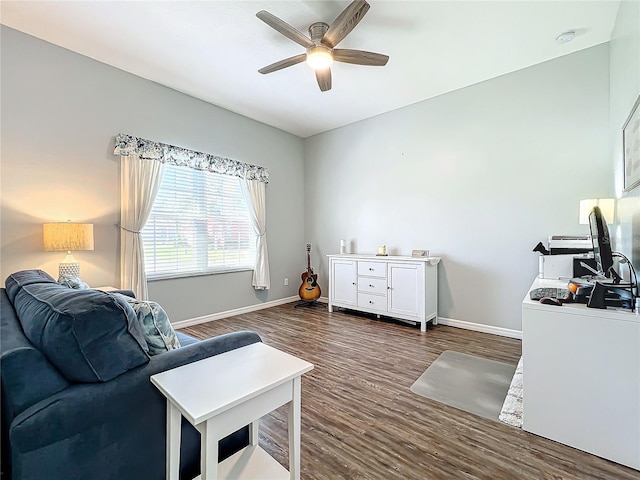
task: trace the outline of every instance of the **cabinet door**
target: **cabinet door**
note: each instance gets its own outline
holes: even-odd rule
[[[331,287],[330,292],[331,298],[331,302],[340,305],[345,306],[349,305],[356,306],[357,302],[356,264],[356,260],[350,260],[332,259],[331,264]]]
[[[390,315],[394,315],[403,318],[410,318],[421,319],[424,315],[424,298],[425,293],[424,276],[424,265],[420,263],[413,264],[405,263],[389,263],[388,268],[388,311]]]

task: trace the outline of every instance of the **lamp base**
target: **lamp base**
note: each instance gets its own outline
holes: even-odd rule
[[[79,277],[80,269],[80,264],[74,258],[70,251],[63,261],[59,265],[59,276],[74,277]]]

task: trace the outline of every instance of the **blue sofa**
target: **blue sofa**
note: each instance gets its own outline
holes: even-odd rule
[[[177,332],[182,347],[150,357],[133,309],[120,296],[94,290],[74,290],[61,285],[41,270],[27,270],[10,275],[0,293],[0,355],[2,458],[2,480],[163,480],[165,476],[166,399],[149,381],[150,375],[261,341],[256,332],[242,331],[201,341]],[[180,479],[191,479],[200,473],[200,434],[183,419]],[[220,460],[248,445],[248,428],[244,428],[219,441]]]

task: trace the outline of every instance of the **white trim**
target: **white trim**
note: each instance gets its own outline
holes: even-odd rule
[[[235,268],[227,267],[202,271],[195,271],[179,273],[165,273],[150,275],[147,276],[148,283],[156,281],[189,277],[195,277],[238,272],[249,271],[253,271],[253,267],[244,266]]]
[[[299,296],[293,296],[258,304],[257,304],[207,315],[179,321],[172,322],[173,329],[179,329],[211,321],[260,310],[289,303],[299,300]]]
[[[299,301],[300,299],[297,295],[280,299],[230,310],[184,320],[172,322],[172,326],[176,329],[192,326],[241,314],[247,313],[285,304]],[[522,339],[522,331],[515,330],[458,320],[438,316],[437,321],[438,325],[448,326],[517,339]],[[323,303],[328,303],[328,297],[320,297],[317,301]]]
[[[443,325],[486,333],[507,337],[518,339],[522,339],[522,331],[509,329],[482,324],[464,321],[442,317],[438,317],[438,325]]]

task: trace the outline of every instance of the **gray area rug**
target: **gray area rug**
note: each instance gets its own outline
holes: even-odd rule
[[[500,414],[499,420],[505,423],[518,428],[522,428],[523,424],[523,405],[522,401],[523,395],[523,358],[521,357],[519,361]]]
[[[447,350],[440,355],[426,370],[411,387],[411,391],[428,398],[489,419],[498,421],[508,391],[517,366]]]

